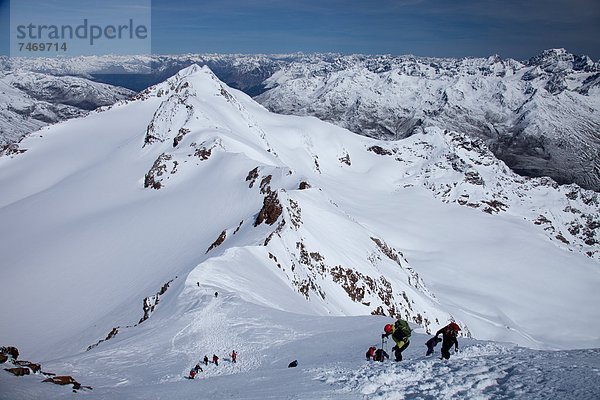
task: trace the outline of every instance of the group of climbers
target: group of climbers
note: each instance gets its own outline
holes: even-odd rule
[[[188,378],[193,380],[199,372],[204,372],[201,366],[199,361],[194,367],[190,370]],[[233,363],[237,363],[237,356],[238,354],[234,349],[230,355],[231,359],[229,360]],[[213,354],[211,362],[216,366],[220,365],[219,364],[219,357],[215,354]],[[201,362],[207,367],[209,363],[209,358],[206,354]]]
[[[410,337],[412,332],[407,321],[399,319],[393,324],[386,324],[384,327],[384,332],[381,336],[382,339],[381,348],[377,349],[375,346],[371,346],[366,353],[366,359],[383,362],[389,356],[384,349],[384,340],[391,335],[395,343],[393,350],[396,362],[402,361],[402,353],[410,344]],[[450,359],[450,349],[454,346],[455,353],[458,352],[458,342],[457,338],[458,334],[461,329],[455,322],[451,323],[438,330],[434,336],[426,342],[427,349],[426,356],[432,355],[434,351],[434,347],[440,342],[442,342],[441,355],[440,359]],[[442,334],[442,338],[438,337]]]
[[[392,348],[396,362],[402,361],[402,353],[409,345],[412,332],[407,321],[399,319],[393,324],[386,324],[384,327],[384,332],[381,336],[382,341],[380,349],[372,345],[366,353],[366,359],[376,361],[382,362],[390,357],[384,349],[384,340],[391,336],[395,344]],[[451,323],[438,330],[434,336],[426,342],[427,350],[426,356],[432,355],[434,351],[434,347],[440,342],[442,342],[441,355],[441,359],[450,359],[450,349],[454,346],[455,352],[458,352],[458,342],[457,338],[458,334],[461,329],[455,322]],[[189,379],[194,379],[199,372],[204,372],[199,362],[189,371]],[[234,349],[230,355],[230,362],[236,363],[238,354]],[[215,366],[219,366],[219,357],[214,353],[212,357],[212,362]],[[205,355],[202,362],[207,366],[209,363],[209,357]],[[290,364],[290,366],[297,366],[297,361],[294,365]]]

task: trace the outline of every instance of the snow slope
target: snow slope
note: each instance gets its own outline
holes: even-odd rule
[[[190,285],[177,296],[165,296],[165,301],[148,322],[136,331],[127,332],[86,353],[44,362],[43,370],[72,374],[84,385],[93,387],[78,393],[97,399],[195,399],[199,398],[222,399],[233,398],[248,399],[390,399],[417,398],[542,399],[567,397],[581,399],[593,399],[600,395],[597,382],[600,371],[598,350],[535,351],[506,344],[460,339],[460,351],[448,361],[439,361],[439,346],[431,359],[424,356],[426,335],[415,333],[401,363],[364,361],[363,354],[370,345],[381,345],[378,339],[383,324],[392,320],[384,317],[319,317],[286,313],[243,301],[237,294],[221,291],[217,299],[212,294],[213,287]],[[72,398],[71,388],[39,383],[44,376],[34,375],[18,378],[0,371],[0,399]],[[194,381],[184,379],[190,369],[206,354],[211,357],[214,352],[221,357],[219,367],[209,363]],[[227,355],[234,349],[240,354],[235,365]],[[294,358],[299,362],[298,368],[286,368]],[[391,344],[385,344],[385,349],[390,352]]]
[[[431,333],[455,318],[463,328],[464,335],[546,349],[598,348],[598,241],[596,193],[514,175],[477,141],[432,127],[401,141],[385,142],[360,136],[313,118],[276,115],[219,81],[209,69],[192,66],[133,99],[45,129],[21,141],[20,152],[0,156],[0,216],[2,290],[0,300],[2,345],[17,345],[26,359],[42,362],[46,371],[72,374],[100,398],[168,397],[175,391],[179,399],[198,395],[199,390],[218,397],[278,398],[295,383],[300,398],[397,396],[410,390],[457,397],[471,390],[493,396],[508,390],[514,382],[527,384],[519,394],[537,388],[528,382],[535,372],[520,374],[509,364],[496,365],[513,346],[469,341],[462,365],[433,364],[435,387],[455,370],[461,389],[407,385],[397,380],[396,367],[365,366],[359,361],[367,347],[378,339],[381,326],[397,315],[409,319],[421,333]],[[240,364],[206,369],[207,381],[189,382],[181,378],[206,353],[228,354],[234,347],[240,354]],[[517,349],[514,361],[524,368],[540,357],[580,359],[594,367],[595,351],[548,353]],[[0,384],[12,386],[5,396],[37,397],[37,377],[14,378],[0,373]],[[568,243],[556,239],[548,224],[564,233],[567,222],[586,223],[589,216],[591,236],[572,234]],[[417,335],[410,350],[409,379],[416,380],[424,366],[417,356],[426,337]],[[286,371],[288,379],[278,379],[281,369],[295,357],[309,368]],[[594,394],[595,387],[582,378],[584,394]],[[562,381],[539,385],[561,391]],[[551,364],[542,364],[540,374],[554,370]],[[536,223],[539,214],[549,215],[548,222]],[[60,388],[51,387],[49,393],[65,395]],[[483,379],[468,371],[480,367]],[[381,382],[392,382],[391,388],[381,388]]]
[[[84,115],[89,111],[101,106],[109,105],[132,96],[134,92],[122,88],[90,81],[86,79],[77,77],[57,76],[20,70],[0,72],[0,147],[17,142],[25,135],[49,124]]]

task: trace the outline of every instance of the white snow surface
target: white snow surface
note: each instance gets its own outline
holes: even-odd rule
[[[95,389],[80,392],[95,398],[371,398],[554,398],[568,392],[585,399],[598,397],[598,350],[600,342],[598,249],[573,236],[567,245],[546,228],[599,216],[596,193],[514,175],[479,144],[459,134],[432,127],[399,142],[380,142],[312,118],[276,115],[219,81],[208,68],[189,67],[165,82],[105,110],[45,128],[21,141],[23,153],[0,155],[0,270],[3,284],[0,294],[0,345],[18,346],[22,358],[41,363],[44,371],[70,375]],[[365,349],[379,342],[381,328],[397,314],[410,320],[416,330],[402,364],[364,362]],[[69,388],[40,384],[41,376],[16,377],[1,371],[0,398],[60,398],[72,395]],[[454,318],[463,328],[463,334],[477,339],[460,338],[462,351],[446,362],[422,357],[427,336]],[[202,356],[220,355],[220,366],[209,365],[195,382],[183,378]],[[534,224],[540,209],[550,215],[549,222]],[[233,348],[239,352],[238,364],[226,359]],[[477,208],[457,202],[465,193]],[[483,213],[484,201],[502,202]],[[113,338],[100,342],[116,326],[119,330]],[[299,190],[300,182],[309,182],[310,188]],[[285,368],[295,358],[299,368]],[[374,145],[388,152],[378,155]]]
[[[44,370],[71,374],[91,389],[82,389],[78,395],[96,399],[280,399],[425,399],[437,398],[458,399],[548,399],[563,398],[594,399],[599,396],[600,360],[598,349],[561,351],[537,351],[500,343],[461,339],[459,352],[446,361],[439,360],[439,344],[432,357],[424,357],[426,335],[415,333],[401,363],[365,361],[363,354],[370,345],[380,347],[379,334],[384,323],[392,321],[388,318],[375,316],[353,317],[317,317],[277,311],[241,300],[237,294],[221,291],[217,299],[212,294],[213,287],[191,287],[183,290],[188,295],[172,302],[167,300],[146,326],[135,332],[128,332],[89,352],[46,362],[42,366]],[[17,378],[2,371],[0,375],[0,399],[72,398],[71,389],[40,382],[45,377],[38,374]],[[210,362],[194,380],[185,379],[189,370],[207,354],[211,359],[213,352],[221,357],[218,367]],[[239,353],[237,363],[233,363],[228,355],[233,348]],[[298,368],[286,368],[292,360],[298,360]],[[391,344],[385,342],[384,347],[390,353]]]

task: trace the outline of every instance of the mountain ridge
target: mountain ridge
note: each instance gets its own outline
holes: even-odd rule
[[[195,303],[189,295],[200,286],[236,292],[246,301],[281,310],[310,315],[400,315],[419,325],[424,332],[432,332],[452,318],[460,322],[467,336],[503,340],[544,348],[587,347],[597,341],[577,328],[582,323],[593,323],[597,252],[576,234],[566,233],[570,218],[584,224],[597,206],[596,194],[576,187],[560,188],[551,181],[519,178],[495,159],[482,142],[434,126],[394,143],[367,138],[313,118],[276,115],[218,80],[208,68],[193,67],[131,99],[92,113],[87,117],[48,127],[20,142],[21,153],[0,156],[0,183],[9,189],[0,198],[5,274],[12,287],[0,294],[0,304],[9,324],[3,325],[3,335],[47,356],[81,351],[102,339],[116,327],[131,326],[140,320],[143,305],[167,282],[174,280],[158,310],[174,300]],[[13,309],[10,298],[31,290],[41,295],[48,307],[42,311],[33,306]],[[567,322],[560,337],[546,334],[557,314]],[[548,222],[534,223],[539,211],[529,209],[532,203],[548,211]],[[569,243],[558,240],[546,224],[560,230]],[[66,316],[61,312],[67,300],[78,302]],[[592,239],[598,241],[598,230],[591,220]],[[541,273],[545,276],[542,288],[534,282]],[[149,324],[130,329],[132,335]],[[78,335],[78,340],[63,340],[70,335]],[[526,192],[531,199],[519,200]]]
[[[300,115],[313,115],[364,135],[389,140],[405,137],[424,126],[431,125],[462,132],[484,140],[490,149],[512,169],[523,176],[549,176],[561,184],[576,183],[585,188],[596,190],[600,187],[600,123],[598,119],[600,70],[599,64],[588,57],[571,54],[564,49],[548,49],[528,60],[518,61],[497,56],[458,59],[410,56],[318,54],[264,55],[202,55],[93,57],[59,60],[41,60],[26,64],[18,58],[0,60],[3,69],[27,68],[41,72],[75,74],[114,84],[126,85],[133,82],[137,91],[162,81],[183,67],[196,63],[208,65],[228,84],[253,96],[272,111]],[[115,74],[115,67],[124,71],[148,65],[152,66],[147,75]]]

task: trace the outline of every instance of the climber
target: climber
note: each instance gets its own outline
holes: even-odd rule
[[[430,356],[433,354],[435,346],[442,341],[442,339],[436,336],[435,336],[431,338],[426,342],[427,349],[426,356]]]
[[[389,356],[388,353],[384,350],[380,348],[375,351],[375,354],[373,360],[383,362],[387,357],[389,360]]]
[[[215,365],[218,366],[218,362],[219,358],[217,355],[213,354],[212,360]]]
[[[455,322],[451,322],[451,323],[437,331],[435,337],[437,338],[441,333],[443,339],[441,351],[441,359],[450,359],[450,353],[449,351],[453,344],[454,345],[455,353],[458,352],[458,344],[457,337],[458,333],[461,329]]]
[[[371,346],[366,353],[366,357],[367,361],[371,360],[372,358],[374,359],[375,352],[377,347]]]
[[[237,361],[237,353],[234,349],[231,354],[231,359],[233,363],[236,363]]]
[[[207,356],[208,355],[205,355],[203,361],[205,365],[208,365],[209,360]]]
[[[384,330],[385,334],[382,334],[382,338],[392,335],[392,338],[396,344],[392,349],[395,355],[395,361],[402,361],[402,352],[408,347],[410,343],[409,339],[411,335],[411,330],[407,322],[399,318],[394,325],[390,324],[385,325]]]

